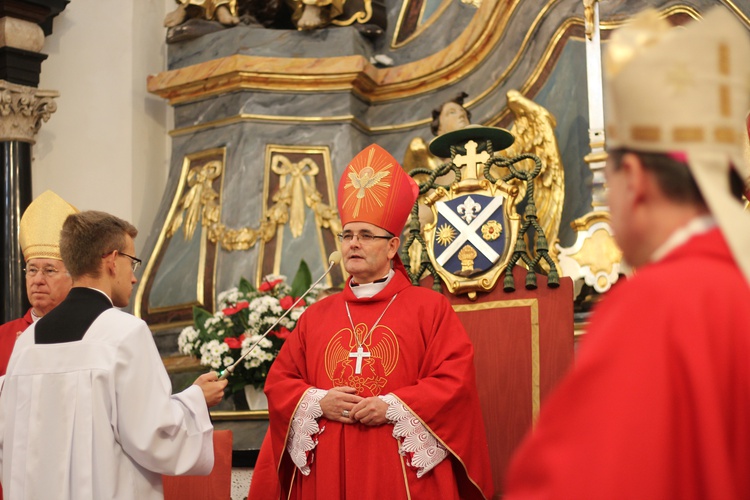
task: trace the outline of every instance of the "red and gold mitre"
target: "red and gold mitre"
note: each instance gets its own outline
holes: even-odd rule
[[[702,20],[689,23],[683,28],[672,28],[655,10],[648,10],[635,17],[632,22],[613,32],[604,55],[606,140],[608,149],[623,148],[639,151],[672,154],[684,159],[746,278],[750,281],[750,216],[739,201],[732,197],[728,182],[730,169],[734,169],[746,183],[750,182],[750,171],[743,154],[747,131],[745,118],[750,107],[750,38],[747,30],[726,7],[720,6],[709,9]]]
[[[418,196],[419,189],[415,181],[404,171],[395,158],[378,145],[373,144],[367,147],[354,157],[345,170],[338,186],[338,208],[342,227],[351,222],[368,222],[399,236]]]
[[[20,222],[19,237],[21,248],[25,261],[36,258],[44,258],[62,260],[59,243],[61,230],[64,222],[68,216],[79,211],[49,189],[33,200],[24,212]]]

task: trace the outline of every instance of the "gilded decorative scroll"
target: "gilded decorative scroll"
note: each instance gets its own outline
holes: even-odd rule
[[[330,229],[336,233],[340,232],[340,225],[336,211],[331,205],[323,202],[323,197],[311,181],[318,173],[318,166],[311,158],[305,158],[295,164],[283,155],[277,155],[272,158],[275,162],[272,168],[266,170],[266,183],[272,173],[281,179],[277,191],[271,197],[273,204],[264,210],[264,214],[256,227],[229,228],[220,222],[217,216],[219,212],[214,201],[215,197],[213,193],[199,188],[195,196],[186,195],[186,202],[192,207],[200,204],[204,224],[208,223],[208,237],[212,242],[220,244],[222,248],[229,251],[248,250],[259,242],[267,243],[275,237],[277,228],[289,223],[295,237],[300,236],[306,206],[315,213],[315,219],[319,227]],[[190,208],[186,224],[190,221],[192,228],[198,215],[190,211],[197,212],[199,208]],[[213,174],[203,173],[203,177]],[[178,225],[181,221],[175,220]]]
[[[327,254],[340,248],[336,236],[341,230],[341,224],[335,206],[335,190],[328,146],[301,146],[267,145],[265,155],[265,168],[263,198],[265,206],[261,225],[265,224],[266,233],[260,241],[260,247],[256,279],[259,283],[265,274],[281,274],[283,258],[296,259],[292,267],[296,268],[299,259],[304,258],[315,269],[314,261],[327,262]],[[328,279],[329,286],[342,277],[342,270],[334,270],[334,277]],[[297,250],[298,255],[287,250],[290,245],[297,248],[304,246],[304,252]],[[304,239],[304,245],[296,243]]]
[[[215,275],[217,251],[216,240],[211,241],[209,229],[220,219],[221,202],[226,152],[224,148],[215,148],[189,155],[184,158],[180,175],[169,210],[153,251],[139,282],[134,303],[134,314],[148,322],[153,329],[183,326],[192,322],[192,307],[196,304],[211,311],[215,294]],[[168,273],[169,266],[178,266],[184,271],[179,273]]]
[[[341,224],[333,204],[335,200],[329,149],[322,147],[267,146],[263,193],[264,211],[257,227],[229,228],[221,222],[222,193],[225,165],[225,149],[214,149],[187,156],[184,161],[180,179],[165,223],[137,291],[134,312],[157,328],[161,324],[173,326],[190,321],[193,304],[212,310],[215,281],[216,255],[219,246],[228,251],[246,250],[260,243],[258,278],[268,273],[279,273],[286,227],[293,239],[302,238],[305,221],[309,218],[316,234],[318,259],[325,261],[328,253],[339,248],[335,235],[341,231]],[[172,273],[177,278],[168,278],[166,270],[159,274],[159,266],[165,261],[180,262],[180,269],[197,269],[195,288],[190,300],[167,305],[154,305],[155,298],[163,301],[169,288],[186,294],[185,273]],[[272,260],[264,265],[267,247],[271,248]],[[190,261],[197,253],[199,262]]]
[[[610,217],[608,212],[593,211],[570,223],[577,235],[576,242],[570,247],[562,247],[557,244],[559,263],[564,275],[568,276],[575,280],[582,279],[598,293],[604,293],[610,289],[613,284],[617,282],[619,275],[622,271],[622,253],[615,242],[610,224]]]
[[[220,196],[213,188],[212,184],[223,172],[223,164],[219,161],[211,161],[201,166],[191,168],[188,174],[187,183],[189,190],[181,199],[178,205],[179,209],[168,229],[167,236],[171,238],[184,223],[184,240],[192,239],[199,221],[205,227],[210,227],[219,222],[220,208],[218,203]]]

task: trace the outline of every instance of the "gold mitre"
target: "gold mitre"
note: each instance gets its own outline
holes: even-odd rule
[[[718,6],[709,10],[701,21],[694,21],[681,28],[667,28],[668,24],[652,9],[633,18],[632,22],[613,32],[605,53],[605,117],[608,149],[625,148],[638,151],[677,154],[684,158],[746,279],[750,282],[750,215],[743,210],[742,203],[730,196],[729,173],[732,168],[747,182],[750,177],[750,169],[744,159],[744,137],[747,133],[745,118],[750,106],[750,37],[746,28],[724,7]]]
[[[25,261],[36,258],[45,258],[61,260],[59,241],[63,223],[70,214],[79,213],[77,209],[68,203],[52,191],[47,190],[32,201],[25,211],[21,219],[19,239]]]

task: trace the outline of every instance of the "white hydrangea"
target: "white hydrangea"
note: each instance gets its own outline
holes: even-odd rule
[[[204,329],[209,330],[213,327],[220,324],[222,322],[222,318],[216,315],[213,316],[208,318],[204,323]]]
[[[254,335],[248,336],[243,340],[241,350],[241,354],[244,355],[249,349],[253,345],[260,340],[257,347],[247,356],[249,357],[259,356],[259,353],[265,352],[264,349],[269,349],[273,347],[273,343],[266,337],[261,340],[261,335],[255,334]]]
[[[254,325],[260,321],[261,317],[260,313],[254,310],[249,313],[248,318],[248,322],[250,325]]]
[[[193,343],[198,337],[198,331],[192,326],[188,326],[182,330],[178,337],[178,348],[179,352],[183,354],[188,355],[192,354]]]
[[[247,330],[241,345],[240,353],[245,355],[257,340],[258,344],[245,358],[241,366],[245,369],[256,370],[261,366],[266,369],[273,360],[280,341],[275,337],[264,338],[260,335],[266,333],[278,320],[278,325],[292,331],[307,305],[301,300],[296,308],[287,311],[282,308],[278,296],[289,295],[291,288],[286,282],[286,277],[281,275],[267,275],[264,280],[270,282],[281,280],[274,289],[263,292],[244,293],[236,286],[218,294],[216,304],[216,312],[205,320],[203,325],[191,326],[183,329],[178,337],[178,347],[181,353],[199,356],[202,365],[218,370],[231,366],[237,361],[237,350],[232,350],[224,340],[228,337],[237,337],[235,330],[240,314],[248,320],[246,325],[244,319],[242,323]],[[247,309],[235,315],[225,315],[223,309],[234,307],[245,300],[248,304]],[[250,376],[257,377],[257,373]]]
[[[201,359],[200,361],[202,365],[211,367],[214,369],[218,369],[222,368],[222,359],[224,354],[228,353],[230,349],[227,344],[214,339],[200,346]]]
[[[233,287],[218,294],[217,299],[218,306],[217,309],[223,309],[235,304],[240,300],[240,293],[237,287]]]

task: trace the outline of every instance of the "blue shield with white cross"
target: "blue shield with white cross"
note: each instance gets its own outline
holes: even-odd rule
[[[503,208],[503,197],[498,196],[494,197],[477,194],[471,194],[444,201],[435,203],[437,214],[434,239],[432,246],[436,262],[447,271],[458,276],[471,276],[483,273],[493,267],[502,257],[505,246],[505,238]]]

